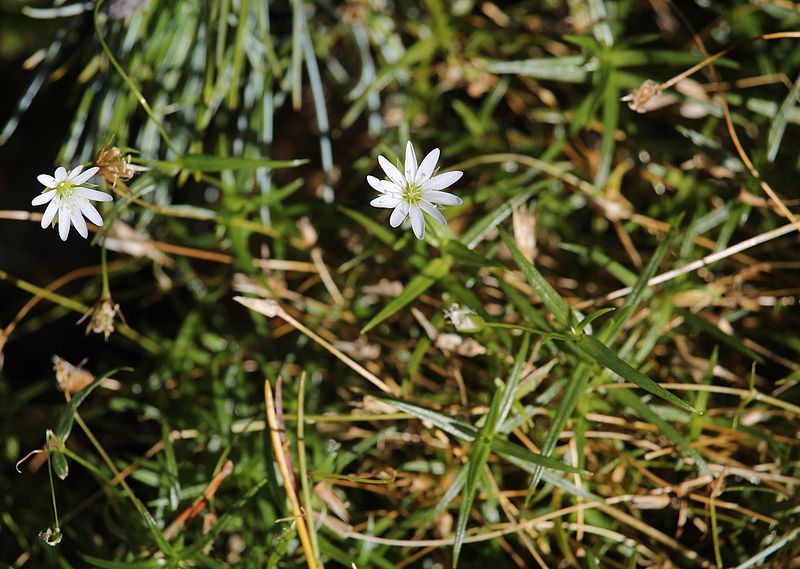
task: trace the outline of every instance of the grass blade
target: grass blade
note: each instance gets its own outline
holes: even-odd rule
[[[800,87],[800,77],[799,75],[792,88],[784,100],[775,116],[768,133],[767,142],[767,158],[769,162],[774,162],[780,147],[789,117],[790,112],[795,108]]]
[[[595,337],[588,335],[584,335],[574,344],[579,351],[618,375],[627,381],[633,383],[651,393],[691,413],[699,414],[698,410],[631,366]]]
[[[442,257],[432,261],[422,274],[415,276],[406,286],[401,294],[395,298],[386,306],[362,328],[361,334],[364,334],[406,306],[422,294],[432,285],[447,274],[452,263],[452,259],[448,257]]]
[[[468,457],[467,476],[460,504],[454,537],[453,562],[453,568],[457,567],[458,560],[465,535],[471,509],[477,489],[478,479],[488,458],[491,448],[492,442],[498,423],[502,399],[502,389],[497,389],[494,394],[485,423],[471,449]]]
[[[510,251],[516,263],[549,311],[553,314],[559,324],[566,327],[568,323],[570,308],[564,299],[544,278],[534,265],[527,260],[514,241],[505,231],[500,230],[500,234],[503,241]]]

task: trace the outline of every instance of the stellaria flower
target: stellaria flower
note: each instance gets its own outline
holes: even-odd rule
[[[451,171],[433,176],[440,153],[438,147],[428,153],[419,165],[412,143],[408,140],[403,173],[382,155],[377,158],[379,163],[389,180],[380,180],[373,176],[367,176],[367,183],[382,195],[369,202],[372,206],[382,208],[394,208],[390,218],[390,226],[397,227],[409,216],[414,234],[419,239],[423,239],[425,231],[425,220],[423,212],[442,225],[448,223],[436,206],[441,205],[458,205],[463,202],[458,196],[441,190],[449,187],[461,178],[463,171]]]
[[[66,242],[71,224],[84,239],[89,235],[83,216],[96,225],[103,226],[103,220],[96,208],[89,201],[109,201],[113,200],[112,195],[83,186],[86,182],[98,172],[99,168],[95,167],[90,168],[84,172],[82,164],[69,172],[63,167],[58,167],[53,176],[42,174],[36,179],[47,188],[40,195],[34,198],[31,203],[34,207],[48,203],[41,221],[41,225],[44,229],[53,222],[57,212],[59,235]]]

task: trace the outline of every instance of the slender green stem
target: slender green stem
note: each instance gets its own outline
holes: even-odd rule
[[[570,336],[566,334],[548,331],[534,328],[527,326],[515,324],[510,324],[490,322],[485,322],[484,325],[489,328],[510,329],[522,331],[553,339],[565,340],[570,338]]]
[[[20,289],[50,301],[80,314],[84,314],[90,310],[89,306],[53,292],[44,289],[26,281],[13,276],[0,269],[0,280],[9,282],[13,285]],[[155,342],[137,332],[124,323],[119,328],[120,333],[124,336],[135,342],[145,350],[154,354],[161,352],[161,346]]]
[[[176,147],[156,116],[146,99],[116,59],[112,53],[104,38],[100,28],[99,11],[105,0],[98,0],[94,8],[93,21],[96,34],[102,48],[112,65],[124,80],[126,84],[135,96],[137,100],[148,116],[152,120],[167,146],[177,155],[181,154]]]
[[[120,472],[110,457],[100,443],[93,434],[80,415],[76,411],[75,416],[75,420],[81,428],[96,450],[108,467],[114,476],[112,480],[118,480],[121,487],[139,513],[146,519],[146,514],[140,502],[131,489],[124,478],[120,476]]]
[[[57,507],[57,504],[55,492],[55,488],[52,469],[52,465],[49,450],[47,454],[48,471],[50,486],[53,509],[54,515],[54,525],[56,531],[60,531],[60,525]]]

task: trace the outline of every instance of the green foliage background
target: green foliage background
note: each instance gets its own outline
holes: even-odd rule
[[[0,382],[3,469],[0,473],[0,562],[13,567],[306,566],[264,424],[263,379],[281,383],[287,437],[297,476],[317,485],[313,504],[319,558],[328,567],[450,567],[461,549],[458,566],[585,567],[792,567],[798,556],[798,240],[794,232],[650,288],[647,279],[788,223],[748,171],[730,138],[709,66],[666,93],[665,106],[642,115],[619,100],[647,79],[663,82],[705,59],[693,38],[696,32],[709,53],[738,46],[715,63],[737,132],[753,165],[793,212],[800,211],[797,187],[799,39],[754,40],[762,34],[798,30],[800,15],[792,2],[539,1],[494,3],[463,0],[317,2],[264,0],[105,1],[100,7],[0,1],[1,100],[0,195],[4,212],[30,209],[38,173],[91,161],[110,139],[151,169],[135,177],[103,214],[112,229],[125,223],[145,238],[148,254],[109,250],[111,292],[128,322],[109,339],[83,335],[72,300],[91,307],[101,296],[100,247],[5,215],[0,220],[0,327],[10,324],[34,292],[76,269],[89,267],[36,306],[6,338]],[[444,210],[451,223],[419,243],[409,231],[389,229],[385,212],[368,207],[378,154],[399,158],[409,138],[419,151],[442,148],[442,167],[466,172],[455,189],[465,204]],[[31,460],[15,473],[13,464],[29,450],[44,446],[46,430],[75,415],[56,388],[50,354],[114,376],[120,388],[94,390],[79,407],[87,429],[74,427],[66,446],[69,476],[52,484],[64,540],[49,547],[36,534],[55,524],[46,462]],[[231,300],[237,294],[276,297],[291,315],[398,390],[391,401],[330,352],[280,318],[266,319]],[[534,329],[533,335],[491,326],[472,337],[481,354],[470,357],[442,347],[442,334],[453,334],[442,313],[454,301],[471,308],[491,323]],[[168,543],[162,531],[197,497],[229,458],[235,466],[205,510],[211,533],[197,519]],[[135,499],[114,484],[99,445],[119,469],[135,466],[127,481]],[[297,459],[296,416],[305,412],[306,467]],[[536,531],[512,531],[512,523],[546,517]],[[300,372],[307,373],[304,408],[297,407]],[[504,536],[472,544],[470,536],[506,530]],[[602,300],[620,287],[634,288],[624,300]],[[334,285],[326,284],[314,262],[328,266]],[[350,517],[335,524],[337,499]],[[593,314],[598,318],[580,333],[579,320]]]

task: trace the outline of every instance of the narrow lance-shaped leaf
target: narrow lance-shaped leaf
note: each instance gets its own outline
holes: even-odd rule
[[[673,225],[658,246],[634,284],[631,292],[626,298],[622,306],[601,329],[597,336],[600,341],[607,344],[613,341],[634,313],[647,289],[647,283],[657,270],[667,251],[675,228],[680,221],[680,217],[671,224]],[[559,435],[567,421],[572,414],[579,398],[585,391],[591,376],[592,366],[587,362],[581,362],[578,366],[572,380],[568,382],[549,431],[542,446],[542,455],[548,455],[552,453],[558,441]],[[542,475],[542,468],[534,470],[527,498],[529,500]]]
[[[699,413],[695,408],[631,366],[593,336],[584,335],[575,344],[578,350],[626,380],[667,401],[691,413]]]
[[[530,336],[527,332],[523,337],[522,344],[518,350],[514,365],[509,379],[504,388],[500,405],[499,412],[498,424],[502,423],[509,413],[514,402],[517,389],[521,375],[523,366],[527,357],[530,343]]]
[[[544,304],[562,326],[567,326],[570,309],[563,297],[552,287],[535,267],[534,265],[527,260],[514,241],[505,231],[500,230],[501,238],[512,254],[514,260]]]
[[[121,368],[116,368],[99,376],[90,384],[74,395],[60,415],[56,425],[55,434],[63,444],[65,443],[71,432],[72,427],[77,409],[88,396],[94,390],[107,378],[120,371],[132,371],[132,368],[123,367]]]
[[[773,162],[777,156],[783,137],[788,120],[789,114],[795,107],[798,95],[800,92],[800,76],[799,76],[777,112],[770,127],[767,139],[768,148],[767,157],[769,162]]]
[[[484,425],[469,452],[467,467],[467,477],[459,506],[458,516],[455,530],[453,556],[453,567],[456,567],[465,535],[471,509],[477,489],[478,480],[491,450],[491,443],[499,420],[502,397],[501,389],[496,389]]]
[[[361,331],[362,335],[367,332],[406,306],[422,294],[437,281],[447,274],[450,268],[452,261],[450,257],[443,257],[433,260],[424,272],[416,276],[407,284],[402,293],[391,301],[374,317],[367,323]]]

